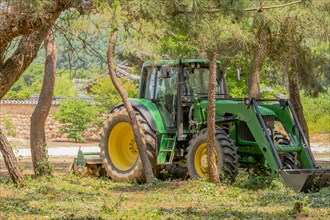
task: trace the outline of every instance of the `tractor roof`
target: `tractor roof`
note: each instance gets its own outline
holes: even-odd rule
[[[180,60],[161,60],[151,61],[147,61],[143,63],[142,67],[150,66],[154,66],[171,65],[179,65],[181,60],[181,63],[209,63],[210,61],[206,59],[182,59]],[[218,64],[220,64],[220,61],[217,61]]]

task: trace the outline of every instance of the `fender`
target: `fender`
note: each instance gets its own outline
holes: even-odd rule
[[[165,129],[162,120],[161,116],[155,104],[150,101],[151,100],[141,99],[129,99],[130,102],[134,110],[140,113],[148,123],[151,129],[157,133],[165,133]],[[121,102],[113,108],[110,112],[111,112],[116,108],[124,106],[123,102]]]

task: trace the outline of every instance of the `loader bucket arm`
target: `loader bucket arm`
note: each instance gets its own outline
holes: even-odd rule
[[[280,174],[286,186],[292,189],[297,192],[305,192],[316,191],[324,187],[330,186],[330,169],[322,169],[318,166],[312,153],[309,144],[301,126],[295,111],[292,104],[289,100],[279,100],[279,101],[280,111],[282,111],[282,119],[284,122],[285,118],[288,122],[285,124],[291,124],[291,129],[286,128],[289,133],[295,134],[298,136],[297,141],[301,148],[299,155],[301,159],[303,166],[308,169],[281,169]],[[255,108],[257,113],[258,118],[261,122],[262,127],[264,127],[262,119],[260,116],[259,108]],[[257,106],[256,100],[252,100],[253,105]],[[274,112],[279,113],[273,108]],[[269,105],[273,107],[276,105]],[[276,114],[277,116],[280,114]],[[291,120],[287,120],[290,118]]]
[[[259,110],[259,108],[254,99],[231,99],[229,100],[223,99],[221,100],[217,100],[216,105],[216,109],[217,115],[224,115],[229,114],[236,115],[238,120],[246,122],[257,144],[260,151],[265,158],[269,167],[274,175],[279,175],[280,171],[282,168],[282,164],[276,149],[276,147],[270,136],[267,132],[267,128]],[[202,108],[207,108],[207,102],[201,102]]]
[[[248,98],[233,101],[223,100],[217,100],[217,114],[222,115],[229,113],[237,115],[238,120],[246,122],[253,136],[269,167],[274,175],[280,174],[284,182],[288,187],[300,192],[306,192],[319,189],[330,185],[330,169],[322,169],[318,166],[310,149],[309,144],[303,131],[293,107],[289,100],[258,100]],[[260,109],[261,106],[274,112],[277,119],[281,122],[288,133],[293,139],[293,146],[287,147],[276,145],[267,130],[267,126],[262,116]],[[279,156],[279,152],[297,152],[303,166],[303,169],[283,169],[282,162]],[[258,104],[259,101],[263,102],[268,101],[277,102],[277,104]]]
[[[317,168],[319,167],[316,162],[314,157],[311,151],[310,146],[304,133],[292,104],[289,100],[278,100],[279,104],[262,104],[261,106],[265,107],[275,112],[277,117],[281,122],[287,132],[290,136],[294,137],[294,138],[297,143],[295,144],[301,148],[301,149],[298,153],[304,168]]]

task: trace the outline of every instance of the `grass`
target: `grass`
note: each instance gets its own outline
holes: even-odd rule
[[[245,172],[241,172],[233,186],[221,185],[215,185],[204,180],[196,181],[183,181],[179,180],[165,181],[156,181],[155,183],[142,185],[126,183],[117,183],[105,178],[83,178],[68,175],[52,177],[43,177],[38,180],[27,178],[20,187],[15,186],[8,180],[0,179],[0,219],[295,219],[297,215],[301,219],[329,219],[330,213],[330,188],[324,188],[320,192],[307,194],[293,192],[285,187],[279,179],[270,181],[260,178],[249,178]],[[294,208],[296,202],[303,204],[303,211],[297,214]]]

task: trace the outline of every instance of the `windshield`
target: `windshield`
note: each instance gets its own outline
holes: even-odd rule
[[[149,99],[157,99],[166,97],[175,96],[177,92],[178,78],[179,71],[179,67],[175,66],[171,68],[171,77],[162,77],[162,73],[160,68],[145,68],[142,76],[141,97]],[[193,68],[184,67],[183,72],[183,84],[179,84],[183,86],[183,95],[187,96],[191,96],[194,94],[205,96],[208,96],[209,76],[210,72],[208,67]],[[219,69],[217,73],[216,95],[228,95],[228,92],[224,75]]]
[[[188,75],[188,82],[191,88],[194,92],[194,93],[201,94],[208,94],[209,78],[209,76],[210,72],[208,68],[196,68],[189,74]],[[216,94],[222,94],[221,91],[220,83],[217,78],[217,81]]]

